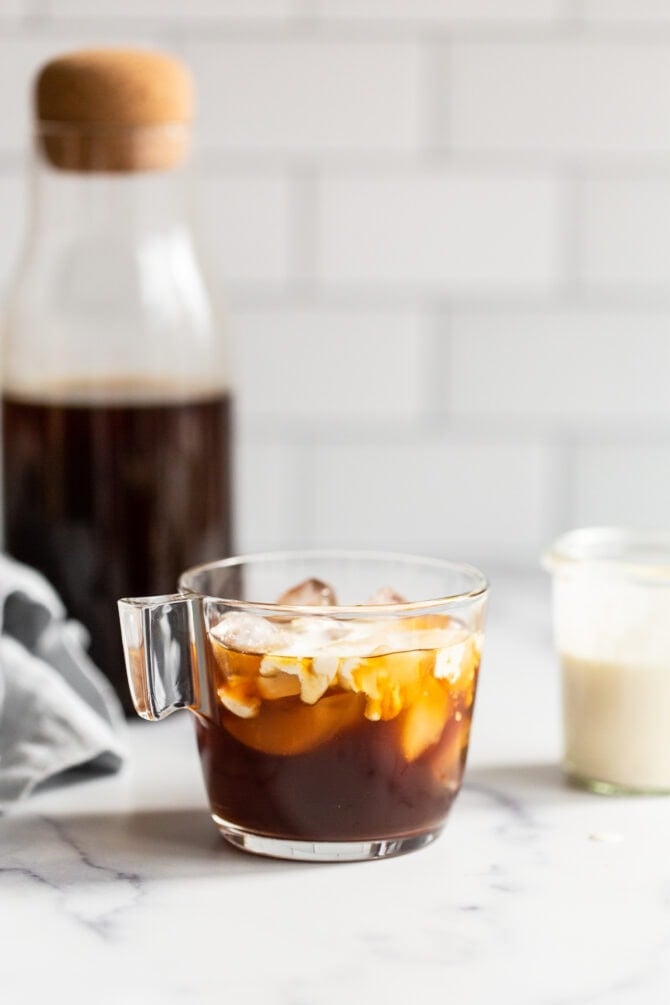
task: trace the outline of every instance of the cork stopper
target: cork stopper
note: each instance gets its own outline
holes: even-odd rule
[[[193,84],[188,70],[177,58],[162,52],[134,49],[107,48],[72,52],[56,57],[41,68],[35,83],[34,100],[40,145],[50,163],[60,169],[78,171],[136,171],[169,169],[183,160],[188,144],[188,125],[193,115]]]

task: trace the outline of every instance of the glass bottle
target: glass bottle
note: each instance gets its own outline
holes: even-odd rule
[[[166,54],[133,50],[94,50],[60,56],[43,67],[35,87],[36,120],[30,217],[23,254],[9,296],[1,344],[3,439],[4,539],[7,552],[41,570],[61,594],[69,614],[88,627],[91,657],[106,673],[131,712],[115,603],[119,596],[170,592],[183,568],[231,553],[231,382],[225,340],[195,253],[188,222],[186,181],[192,99],[191,79],[182,64]]]

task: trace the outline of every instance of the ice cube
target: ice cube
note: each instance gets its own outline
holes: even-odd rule
[[[434,676],[462,689],[466,689],[471,686],[478,668],[480,656],[476,641],[472,638],[466,638],[462,641],[457,640],[437,652],[435,661]]]
[[[294,675],[298,678],[300,685],[300,693],[302,701],[308,704],[315,704],[327,690],[337,671],[337,663],[320,668],[326,672],[317,672],[310,658],[287,655],[265,655],[261,661],[260,672],[263,677],[272,677],[280,673]]]
[[[294,618],[288,627],[292,637],[291,650],[293,654],[309,656],[314,652],[350,634],[350,623],[342,622],[320,615],[310,615],[312,616]]]
[[[365,601],[364,606],[380,605],[403,604],[408,602],[406,598],[400,594],[390,586],[385,586],[378,589]]]
[[[260,701],[257,697],[236,693],[234,689],[223,686],[217,689],[219,699],[225,708],[237,716],[243,718],[252,718],[258,714],[260,707]]]
[[[325,696],[313,706],[306,706],[299,703],[285,705],[281,702],[264,702],[257,717],[242,718],[235,716],[226,716],[225,729],[238,740],[254,750],[277,756],[288,756],[306,753],[361,722],[363,702],[360,696],[344,693],[338,693]]]
[[[278,672],[271,676],[262,676],[257,679],[257,687],[260,694],[263,699],[274,700],[300,695],[300,678],[284,672]]]
[[[403,715],[400,732],[400,743],[405,759],[409,762],[414,761],[430,747],[439,741],[444,731],[451,709],[451,700],[448,690],[433,677],[427,676],[424,680],[420,696],[406,711]]]
[[[243,612],[228,612],[211,631],[211,635],[215,640],[228,648],[249,653],[262,653],[271,652],[282,647],[285,643],[284,633],[280,626],[272,623],[261,617]]]
[[[300,606],[333,606],[337,604],[335,592],[330,585],[316,578],[309,578],[282,593],[276,602],[281,605]]]

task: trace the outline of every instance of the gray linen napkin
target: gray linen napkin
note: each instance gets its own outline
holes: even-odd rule
[[[79,623],[67,620],[62,602],[47,581],[36,571],[0,554],[0,813],[12,803],[26,796],[38,785],[74,767],[85,767],[94,771],[111,772],[119,770],[125,757],[125,723],[120,705],[110,685],[86,654],[87,633]]]

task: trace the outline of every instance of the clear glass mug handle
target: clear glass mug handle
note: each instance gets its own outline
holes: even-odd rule
[[[125,598],[118,601],[119,614],[128,681],[136,711],[142,717],[149,720],[161,719],[184,707],[209,714],[211,702],[207,677],[206,636],[201,596],[170,595],[138,598]]]

